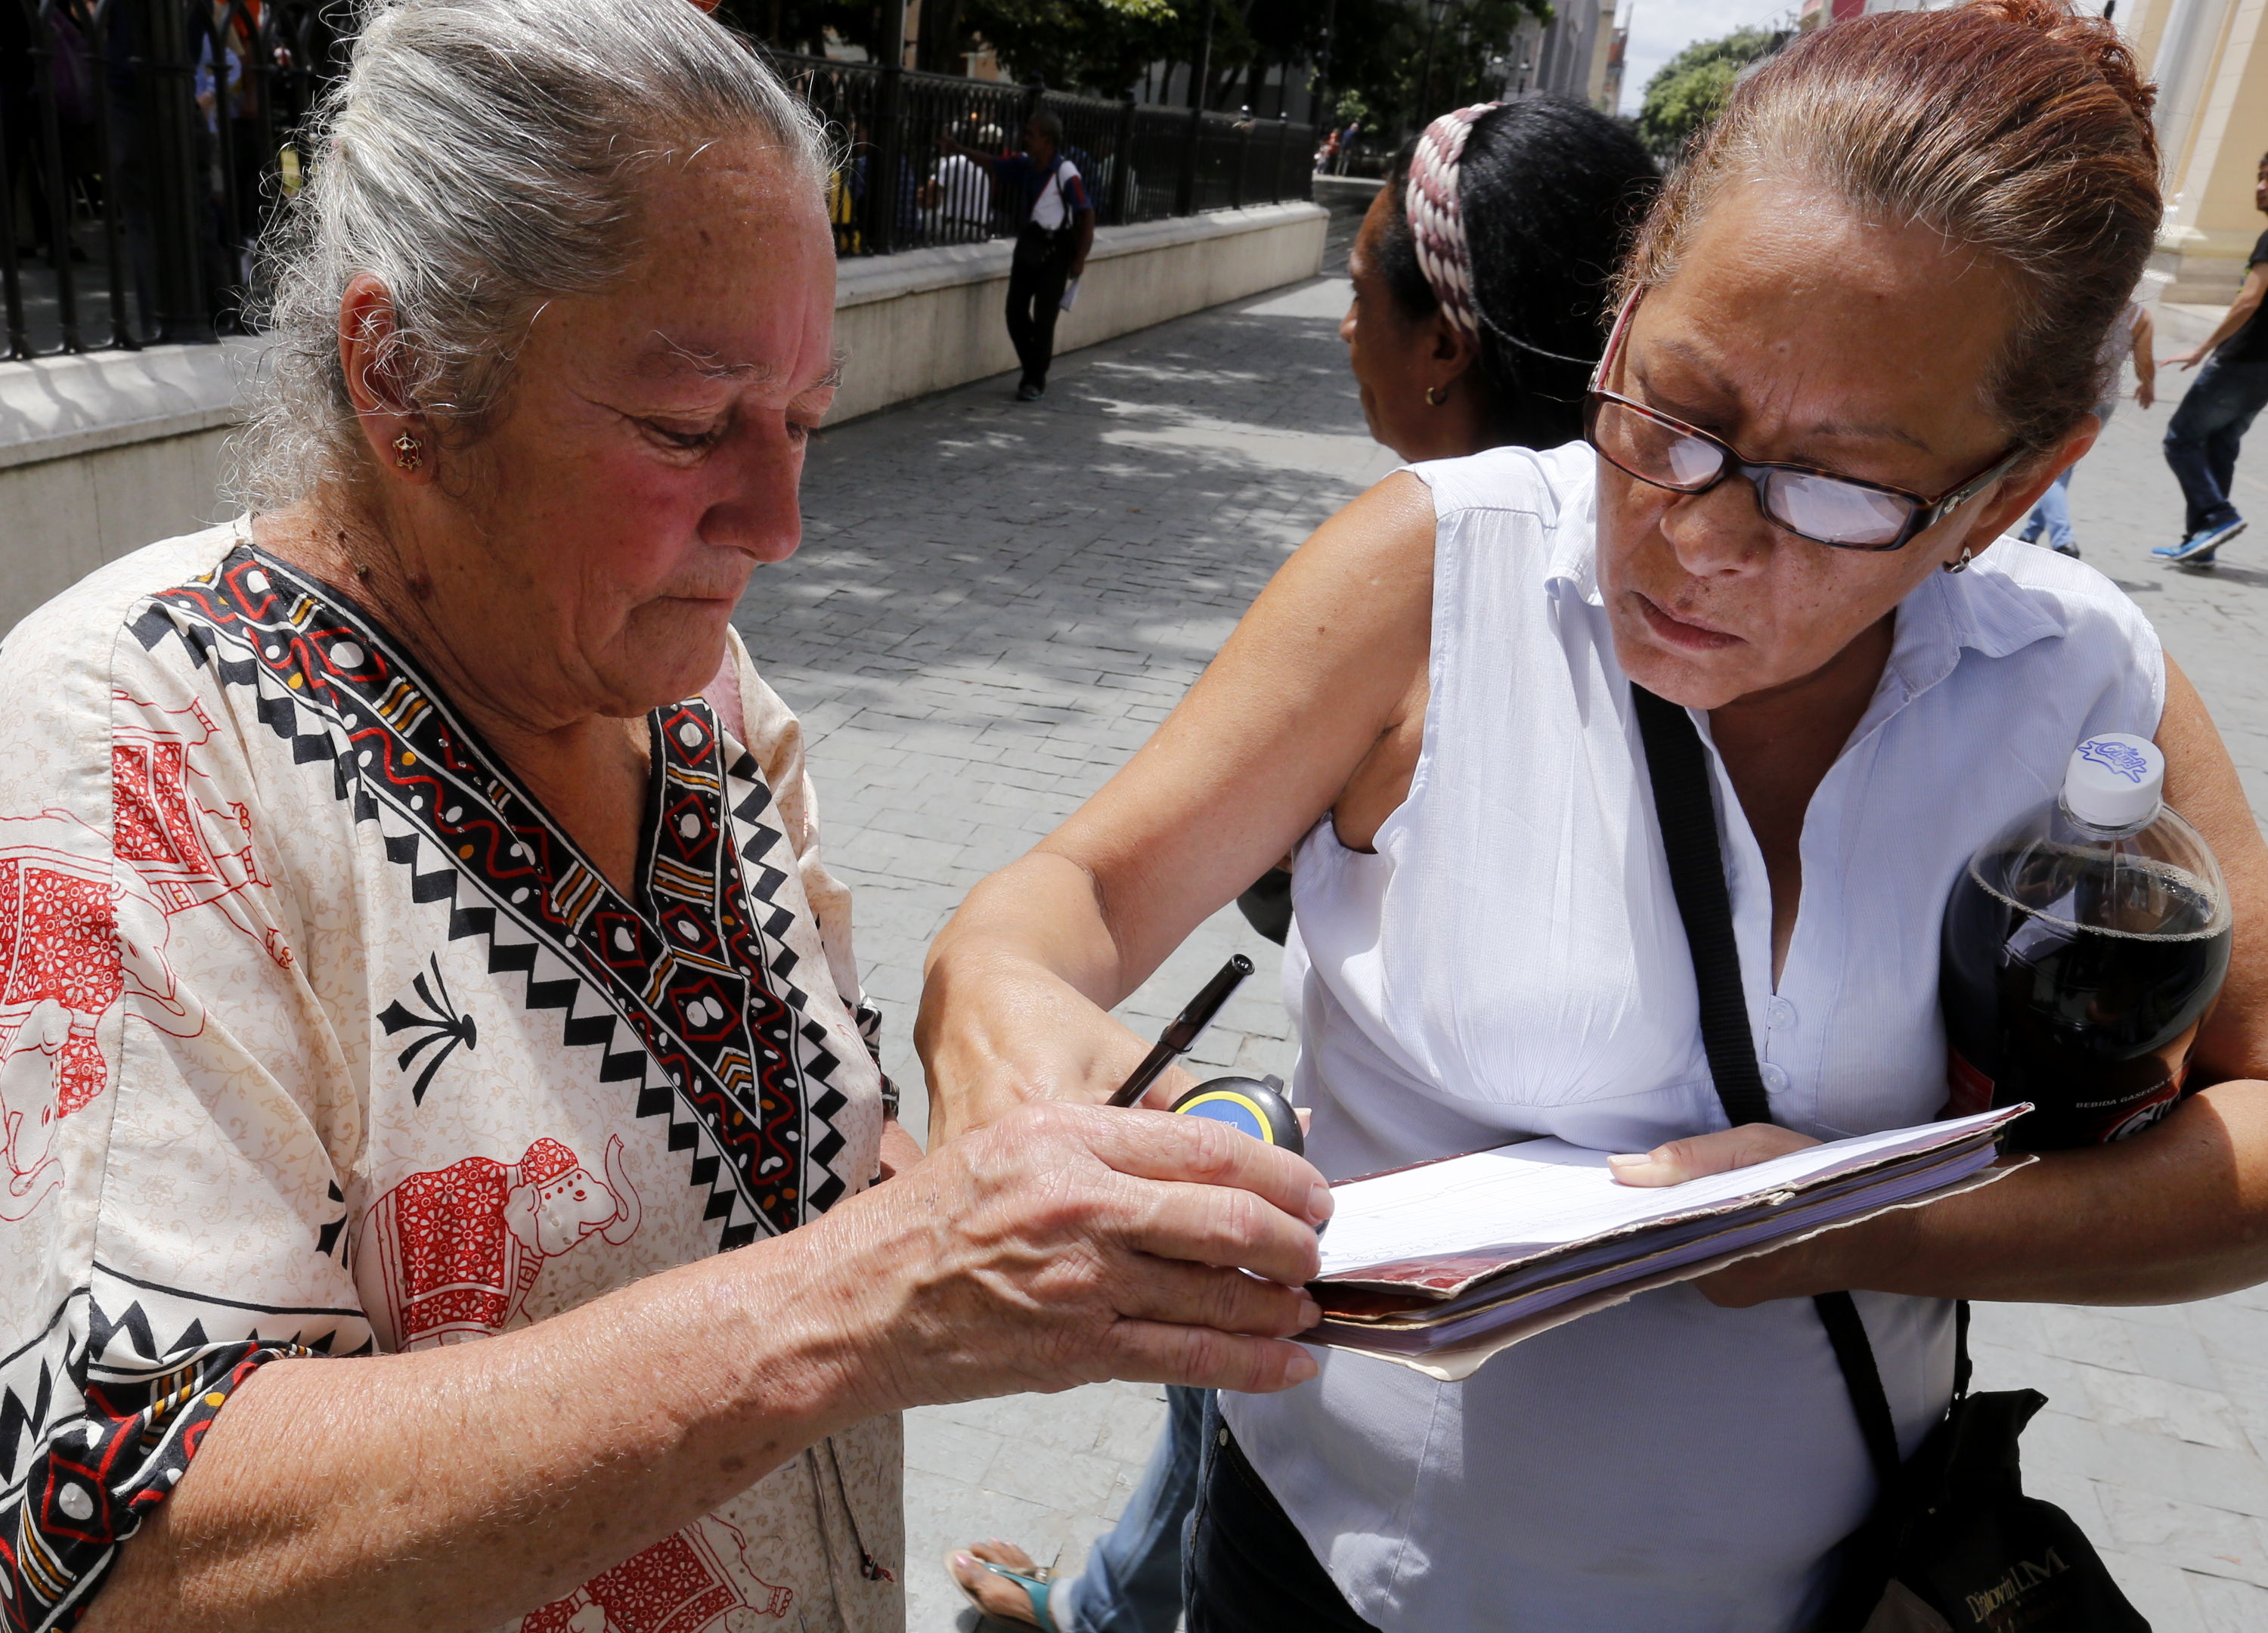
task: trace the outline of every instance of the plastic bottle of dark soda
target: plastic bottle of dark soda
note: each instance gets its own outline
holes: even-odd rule
[[[2009,1144],[2033,1151],[2084,1146],[2131,1136],[2163,1117],[2182,1098],[2191,1046],[2223,982],[2230,953],[2232,920],[2228,892],[2213,855],[2191,826],[2161,802],[2164,757],[2152,742],[2128,734],[2106,734],[2084,740],[2073,754],[2061,794],[2017,821],[1976,852],[1955,883],[1943,917],[1940,990],[1949,1041],[1950,1114],[2029,1101],[2036,1108],[2011,1127]]]

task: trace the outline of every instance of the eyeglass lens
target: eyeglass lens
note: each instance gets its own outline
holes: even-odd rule
[[[1828,476],[1793,470],[1768,471],[1758,497],[1766,516],[1795,533],[1824,544],[1876,548],[1896,538],[1905,526],[1910,507],[1900,497]],[[1644,481],[1676,490],[1695,491],[1716,481],[1728,457],[1717,446],[1617,402],[1602,397],[1596,403],[1594,434],[1601,451],[1619,467]]]

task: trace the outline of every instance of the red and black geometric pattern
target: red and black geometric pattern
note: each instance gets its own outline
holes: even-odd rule
[[[182,1476],[219,1409],[247,1377],[268,1361],[292,1357],[367,1353],[369,1331],[357,1312],[255,1306],[123,1277],[96,1265],[97,1287],[81,1287],[63,1301],[43,1334],[13,1355],[0,1357],[0,1633],[40,1633],[76,1623],[128,1538]],[[220,1342],[207,1339],[204,1320],[219,1314],[240,1331],[247,1311],[256,1317],[248,1337]],[[85,1334],[55,1362],[47,1342],[57,1328]]]
[[[599,1048],[598,1076],[633,1094],[636,1115],[670,1118],[669,1149],[689,1151],[688,1180],[711,1192],[704,1216],[718,1223],[720,1251],[795,1227],[839,1198],[852,1179],[831,1168],[845,1143],[831,1122],[847,1102],[827,1081],[841,1064],[790,973],[797,961],[783,939],[794,915],[777,899],[793,861],[752,757],[725,765],[725,745],[709,709],[697,701],[658,710],[649,719],[653,769],[636,901],[626,901],[546,815],[379,627],[327,586],[247,545],[230,553],[210,576],[154,597],[130,628],[146,649],[173,636],[225,684],[252,690],[255,716],[290,744],[297,764],[329,767],[335,796],[380,831],[387,857],[408,869],[414,900],[450,904],[449,938],[483,938],[491,971],[523,974],[530,1008],[560,1010],[567,1044]]]

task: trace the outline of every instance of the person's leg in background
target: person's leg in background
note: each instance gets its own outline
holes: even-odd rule
[[[1031,353],[1024,360],[1026,377],[1043,393],[1051,360],[1057,321],[1060,316],[1061,302],[1068,280],[1069,255],[1059,252],[1049,254],[1035,268],[1033,299]]]
[[[1063,1588],[1057,1618],[1064,1633],[1173,1633],[1182,1617],[1182,1535],[1195,1501],[1210,1392],[1171,1386],[1166,1429],[1154,1448],[1140,1484],[1114,1529],[1097,1541],[1079,1577]]]
[[[1172,1386],[1167,1391],[1168,1417],[1137,1489],[1113,1529],[1097,1540],[1077,1578],[1050,1585],[1045,1597],[1045,1622],[1063,1633],[1174,1633],[1182,1617],[1183,1531],[1195,1501],[1210,1392]],[[992,1619],[1014,1625],[1036,1623],[1023,1589],[983,1583],[978,1570],[948,1566],[964,1593],[976,1593]],[[1034,1563],[1022,1550],[996,1539],[968,1550],[972,1559],[1029,1576]]]
[[[1022,371],[1018,394],[1020,398],[1035,395],[1046,375],[1047,352],[1037,350],[1037,335],[1034,306],[1041,301],[1041,277],[1043,268],[1041,260],[1020,242],[1012,261],[1006,302],[1006,327]]]
[[[2235,458],[2244,433],[2268,399],[2268,363],[2227,364],[2217,357],[2207,362],[2175,410],[2163,441],[2167,463],[2183,487],[2185,501],[2185,543],[2191,545],[2202,538],[2209,541],[2205,548],[2161,547],[2153,554],[2172,559],[2209,561],[2220,538],[2231,536],[2244,525],[2229,496]]]
[[[2075,544],[2068,500],[2068,491],[2076,466],[2067,467],[2044,492],[2028,518],[2020,536],[2027,542],[2038,542],[2043,530],[2047,544],[2059,553],[2077,557],[2079,553]]]

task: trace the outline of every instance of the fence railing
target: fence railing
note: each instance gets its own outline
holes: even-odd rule
[[[8,359],[213,338],[246,330],[259,303],[253,248],[274,213],[320,160],[302,141],[312,106],[339,71],[350,7],[341,0],[0,0],[0,356]],[[828,186],[837,254],[860,255],[1012,235],[1016,209],[981,163],[945,151],[941,135],[988,155],[1020,146],[1023,123],[1042,107],[1063,119],[1065,143],[1106,225],[1307,195],[1314,133],[1307,126],[1083,98],[1030,87],[777,53],[773,63],[835,128],[843,157]]]
[[[1094,99],[1002,82],[978,81],[871,64],[775,54],[774,65],[836,130],[845,155],[829,184],[838,254],[868,254],[1013,235],[1021,202],[995,186],[985,165],[944,146],[941,137],[981,155],[1019,149],[1026,121],[1043,108],[1063,121],[1064,151],[1080,173],[1102,225],[1307,196],[1316,138],[1310,125]]]
[[[320,88],[336,70],[337,9],[312,0],[0,0],[0,173],[6,181],[0,267],[7,357],[211,338],[242,328],[253,244],[282,198],[298,186],[308,159],[293,141]]]

